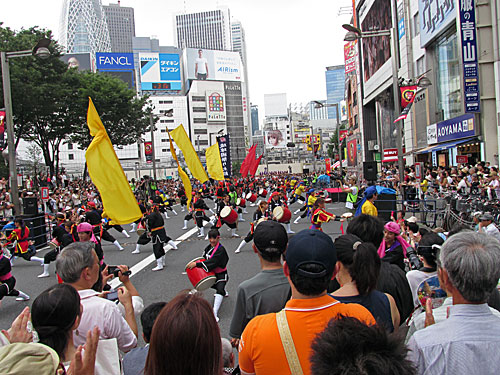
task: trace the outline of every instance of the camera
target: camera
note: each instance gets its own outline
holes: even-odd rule
[[[409,247],[407,250],[407,257],[409,261],[412,270],[413,269],[420,269],[423,265],[418,256],[414,248]]]
[[[119,276],[120,269],[116,266],[108,265],[108,273],[109,275],[113,274],[115,278],[116,277],[120,277]],[[129,270],[125,272],[124,271],[123,276],[130,276],[132,272]]]

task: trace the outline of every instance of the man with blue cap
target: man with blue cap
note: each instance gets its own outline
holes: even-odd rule
[[[376,186],[369,186],[365,191],[363,200],[360,203],[356,211],[355,216],[359,216],[361,214],[367,214],[376,217],[378,216],[378,212],[373,202],[377,199],[377,193]]]

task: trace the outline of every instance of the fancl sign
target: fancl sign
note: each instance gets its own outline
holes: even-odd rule
[[[471,137],[475,135],[475,123],[473,114],[467,114],[448,120],[437,123],[437,141],[438,143],[447,141],[451,141],[462,138]]]
[[[98,70],[134,70],[134,62],[133,53],[102,53],[98,52],[96,55],[96,65]]]

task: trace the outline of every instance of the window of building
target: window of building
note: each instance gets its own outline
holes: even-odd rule
[[[165,153],[167,152],[167,149],[162,149],[162,152]]]
[[[160,131],[161,133],[165,133],[167,131],[165,129],[161,129]]]
[[[74,154],[68,154],[68,159],[70,160],[74,160]]]
[[[207,134],[207,129],[194,129],[194,134],[198,135],[199,134]]]
[[[193,123],[205,123],[207,122],[206,118],[194,118],[193,121]]]
[[[196,140],[196,143],[200,145],[200,146],[204,145],[208,145],[208,140]]]
[[[73,144],[72,143],[68,143],[68,150],[73,150]]]
[[[425,72],[425,59],[424,61],[425,56],[423,56],[416,60],[416,75],[417,77],[421,75]]]
[[[414,15],[413,20],[413,37],[415,37],[419,35],[420,31],[420,21],[419,14],[418,12]]]
[[[161,139],[161,142],[164,143],[168,142],[168,140],[166,139]]]
[[[205,102],[206,99],[205,96],[192,96],[192,101],[195,102]]]
[[[204,107],[193,107],[193,112],[198,113],[202,113],[206,112],[206,108]]]
[[[436,75],[437,103],[438,121],[448,120],[461,114],[462,108],[462,98],[460,76],[460,67],[458,49],[458,42],[455,27],[452,31],[437,41],[435,45],[436,67]]]

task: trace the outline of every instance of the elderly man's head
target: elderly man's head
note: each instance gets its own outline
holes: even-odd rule
[[[57,258],[56,263],[56,271],[57,273],[65,283],[74,284],[78,285],[77,289],[89,289],[98,281],[100,270],[99,261],[92,242],[75,242],[64,248]]]
[[[493,237],[485,234],[477,233],[468,231],[456,234],[450,237],[444,244],[440,253],[439,275],[444,287],[455,296],[454,291],[459,293],[466,302],[473,303],[485,303],[497,285],[500,277],[500,242]]]

